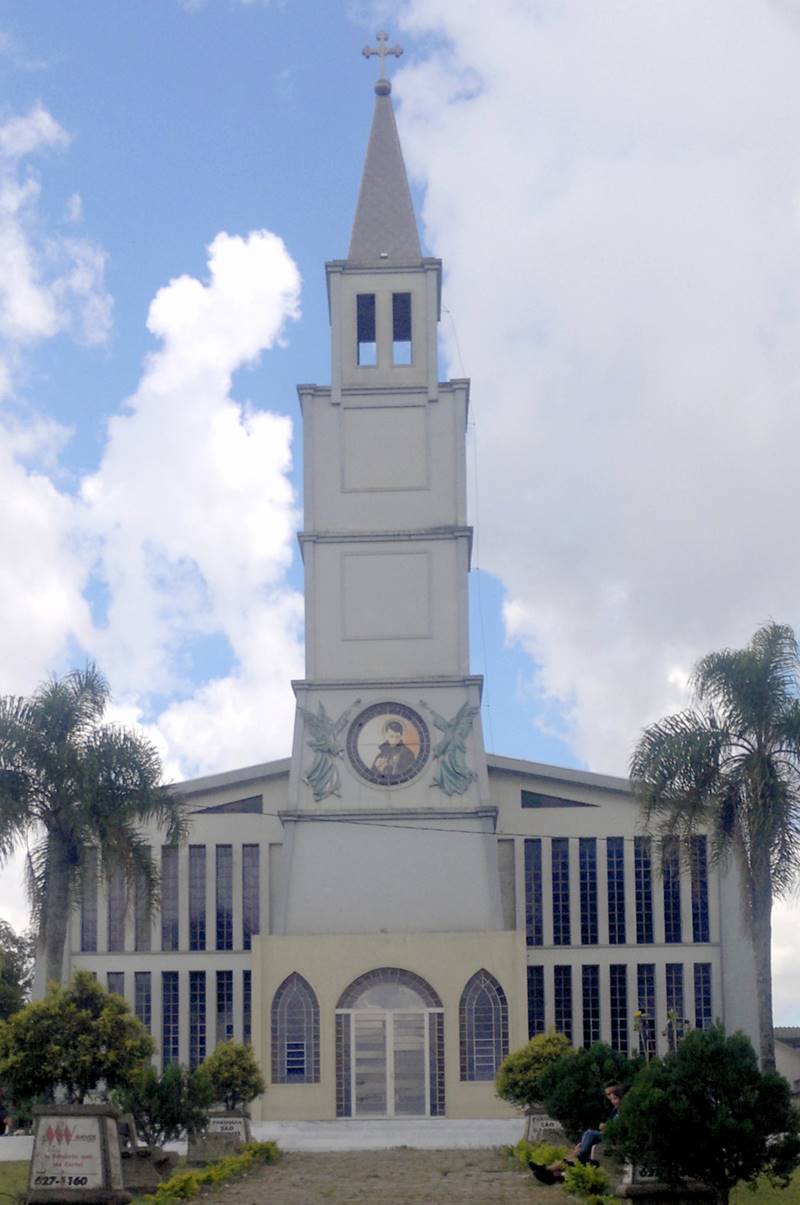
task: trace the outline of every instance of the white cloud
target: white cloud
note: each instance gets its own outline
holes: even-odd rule
[[[105,342],[110,330],[112,301],[104,286],[105,252],[93,241],[47,233],[39,208],[41,184],[25,161],[27,157],[40,152],[64,148],[69,142],[69,136],[41,103],[35,105],[27,114],[10,117],[0,128],[0,401],[10,396],[23,353],[40,340],[51,338],[60,331],[71,331],[88,343]]]
[[[446,264],[445,296],[472,384],[481,466],[479,524],[483,566],[501,578],[508,590],[507,630],[534,658],[539,687],[565,703],[575,749],[594,769],[622,771],[641,724],[685,701],[676,670],[717,645],[744,641],[766,617],[797,622],[800,564],[792,554],[799,511],[795,483],[799,439],[800,309],[795,301],[800,265],[800,158],[793,132],[800,120],[800,39],[776,9],[747,0],[641,5],[632,0],[528,6],[501,0],[490,9],[449,0],[411,0],[406,13],[416,31],[449,43],[397,78],[404,144],[411,166],[427,185],[423,219],[428,243]],[[451,327],[444,323],[445,346],[460,376]]]
[[[155,692],[177,695],[157,724],[167,740],[169,756],[192,770],[222,769],[243,758],[256,762],[288,745],[287,720],[279,725],[281,743],[269,737],[270,714],[291,717],[287,682],[301,668],[300,598],[285,586],[298,516],[288,474],[291,464],[291,424],[288,419],[231,399],[232,374],[281,342],[286,322],[298,316],[300,280],[297,269],[279,237],[261,230],[244,238],[219,234],[209,249],[209,281],[182,276],[160,290],[149,309],[148,328],[163,344],[148,359],[136,394],[127,402],[128,413],[111,419],[107,445],[98,472],[85,480],[81,489],[89,527],[101,545],[100,571],[109,595],[107,625],[94,636],[93,649],[117,690],[126,696],[145,697]],[[226,640],[236,669],[191,691],[186,680],[186,659],[191,642],[212,636]]]

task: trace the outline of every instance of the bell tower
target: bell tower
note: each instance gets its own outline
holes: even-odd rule
[[[379,47],[363,53],[380,55],[374,114],[348,255],[326,265],[331,333],[331,384],[298,386],[304,433],[304,529],[299,535],[305,570],[306,678],[294,683],[297,711],[275,914],[276,934],[483,931],[501,928],[495,829],[480,724],[480,678],[469,675],[467,578],[472,534],[466,518],[465,443],[469,382],[438,380],[437,337],[441,292],[441,262],[423,256],[384,66],[387,55],[401,53],[379,34]]]

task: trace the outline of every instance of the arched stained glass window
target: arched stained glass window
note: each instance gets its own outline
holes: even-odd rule
[[[493,1081],[500,1064],[508,1053],[508,1009],[506,996],[499,982],[486,969],[481,969],[467,982],[461,997],[459,1009],[460,1053],[460,1076],[462,1081]]]
[[[320,1078],[319,1053],[319,1006],[315,993],[304,977],[297,973],[292,973],[279,986],[273,999],[271,1020],[272,1078],[273,1083],[318,1083]]]

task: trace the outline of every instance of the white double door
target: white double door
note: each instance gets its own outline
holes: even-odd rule
[[[397,1011],[359,1010],[351,1013],[352,1087],[353,1112],[355,1116],[427,1116],[429,1112],[429,1037],[428,1014],[424,1011]]]

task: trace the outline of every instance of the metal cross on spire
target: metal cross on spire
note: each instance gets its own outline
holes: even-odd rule
[[[377,48],[369,46],[364,47],[362,53],[367,59],[376,55],[380,57],[380,65],[381,69],[380,80],[386,80],[385,69],[385,60],[387,55],[392,55],[399,58],[403,51],[402,47],[398,45],[391,47],[387,46],[388,36],[386,32],[378,32],[377,39],[379,44]]]

